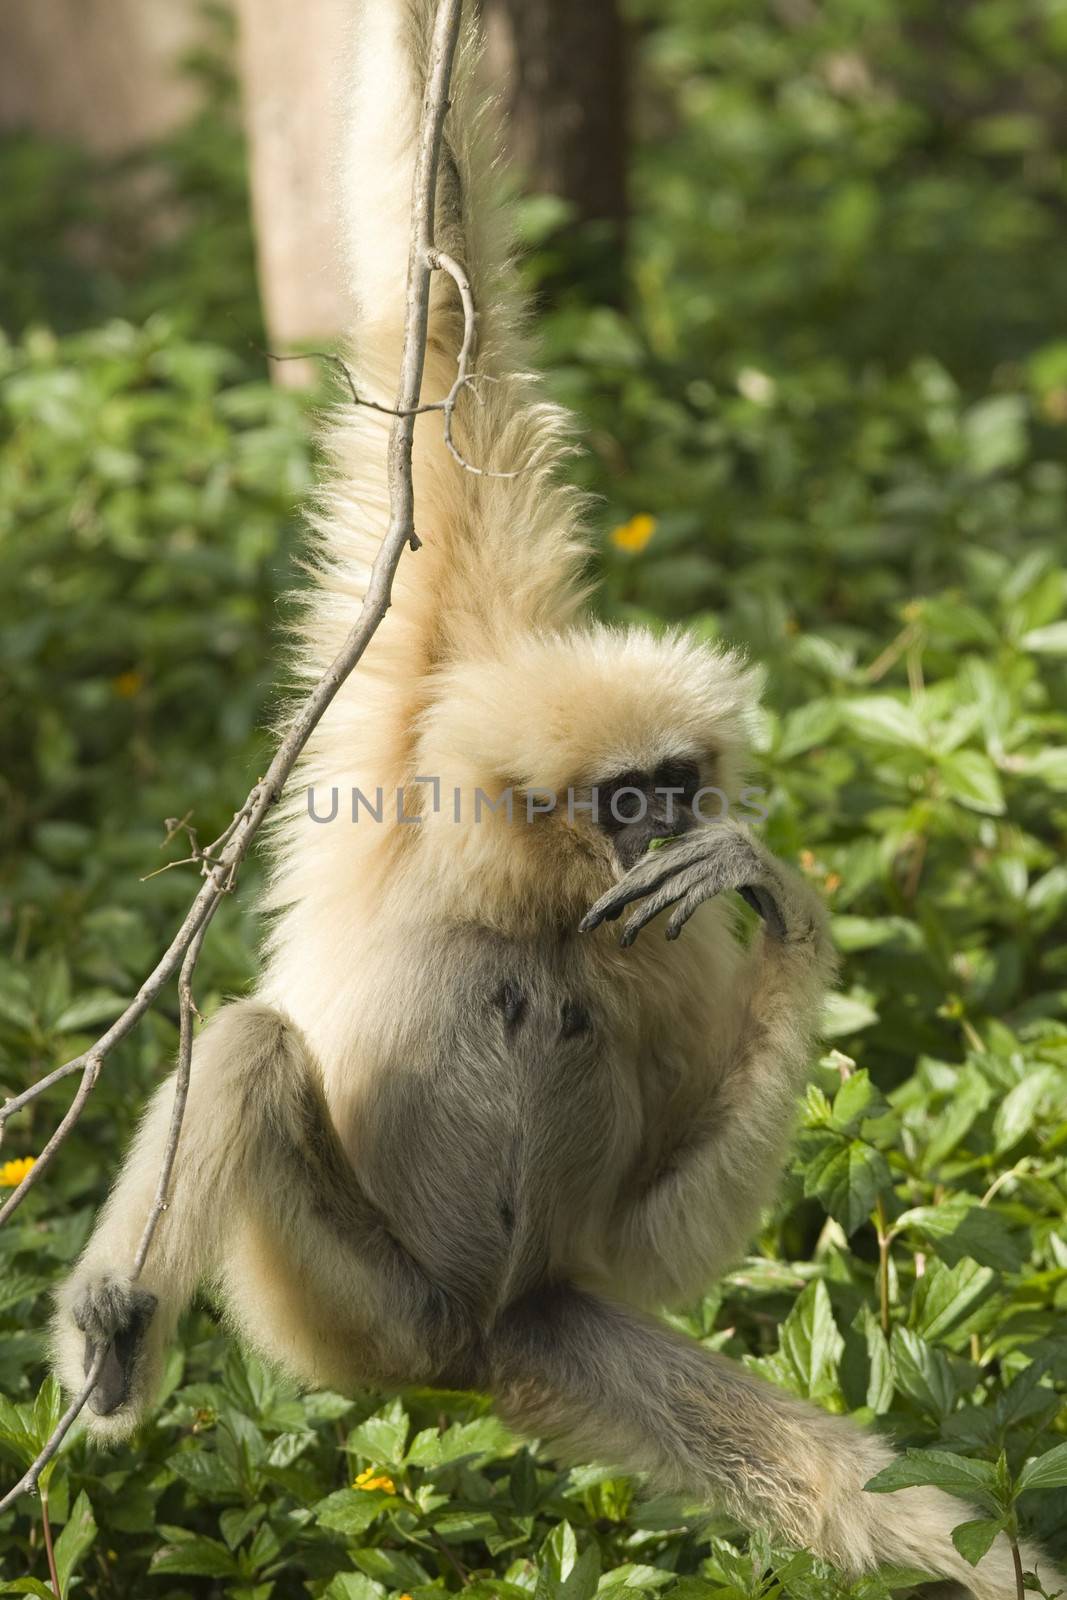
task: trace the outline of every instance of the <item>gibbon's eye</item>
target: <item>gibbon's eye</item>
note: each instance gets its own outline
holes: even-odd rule
[[[659,789],[681,790],[685,801],[691,801],[699,789],[701,780],[698,766],[694,761],[680,758],[673,758],[658,764],[654,774],[654,788]]]
[[[649,789],[649,778],[647,774],[636,770],[631,770],[612,777],[594,785],[598,799],[599,822],[601,827],[611,832],[621,829],[630,821],[640,820],[647,808]]]

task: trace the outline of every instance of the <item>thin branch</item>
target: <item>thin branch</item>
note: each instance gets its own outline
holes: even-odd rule
[[[397,418],[413,418],[428,413],[439,412],[443,415],[445,445],[462,470],[478,476],[505,479],[518,477],[521,469],[504,471],[480,467],[469,461],[455,443],[453,431],[454,412],[460,395],[467,387],[477,394],[476,385],[484,378],[470,371],[471,356],[474,348],[477,314],[468,275],[463,267],[449,254],[431,245],[425,254],[430,270],[442,270],[453,279],[460,296],[464,321],[455,379],[446,396],[437,401],[386,406],[359,393],[352,370],[339,354],[326,351],[313,351],[279,354],[253,345],[269,361],[282,362],[312,358],[323,360],[335,366],[343,376],[354,404]],[[170,865],[188,864],[178,861]]]
[[[42,1528],[50,1580],[57,1600],[64,1600],[56,1566],[54,1546],[52,1536],[47,1492],[43,1489],[40,1496],[40,1504]]]
[[[469,372],[469,363],[473,348],[476,325],[476,310],[468,277],[464,269],[448,253],[432,247],[428,257],[431,268],[443,270],[453,279],[460,295],[464,318],[464,329],[457,361],[457,374],[449,393],[439,404],[444,416],[444,440],[452,456],[463,469],[475,475],[509,479],[519,476],[519,469],[508,471],[493,471],[473,465],[461,454],[453,440],[452,427],[455,406],[462,389],[476,380]]]
[[[190,1083],[194,1015],[199,1015],[192,994],[191,981],[208,927],[207,920],[190,943],[183,961],[179,977],[179,1046],[172,1114],[155,1196],[135,1255],[130,1277],[135,1280],[139,1277],[161,1216],[167,1208],[167,1196],[181,1132]]]
[[[208,925],[271,807],[278,802],[287,779],[315,727],[362,656],[390,606],[393,578],[405,547],[417,549],[412,474],[413,426],[419,403],[427,336],[437,174],[452,63],[460,25],[461,0],[439,0],[433,29],[429,70],[422,104],[412,194],[412,231],[408,266],[402,363],[388,453],[390,521],[372,568],[365,598],[344,646],[294,716],[266,771],[220,838],[201,854],[205,880],[174,938],[129,1005],[93,1046],[0,1107],[0,1126],[48,1087],[81,1070],[82,1079],[69,1109],[28,1174],[0,1211],[0,1222],[6,1221],[46,1170],[82,1112],[108,1053],[133,1030],[179,967],[180,1039],[172,1117],[156,1192],[133,1263],[132,1276],[140,1273],[166,1202],[188,1093],[193,1027],[192,977]],[[109,1347],[101,1346],[79,1393],[71,1402],[41,1453],[0,1503],[0,1511],[35,1486],[95,1387]],[[469,353],[474,309],[465,303],[465,330],[461,360]],[[455,404],[458,386],[434,410]],[[185,820],[169,825],[172,835],[185,825]]]
[[[354,405],[361,406],[392,417],[414,416],[443,409],[443,401],[428,402],[405,408],[385,405],[360,394],[357,388],[352,370],[342,356],[335,352],[313,350],[284,353],[273,352],[253,342],[249,341],[252,348],[270,362],[280,363],[318,359],[336,367],[343,376],[350,393]]]

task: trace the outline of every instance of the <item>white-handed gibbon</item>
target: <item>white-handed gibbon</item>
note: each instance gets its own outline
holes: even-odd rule
[[[930,1488],[874,1497],[863,1486],[892,1456],[884,1441],[784,1394],[656,1321],[655,1309],[693,1299],[742,1252],[777,1184],[833,961],[819,897],[737,820],[702,821],[699,790],[738,795],[757,678],[734,655],[673,635],[609,628],[583,617],[581,501],[558,477],[570,426],[526,374],[522,319],[492,167],[499,136],[474,84],[478,39],[468,25],[459,49],[439,180],[437,243],[467,267],[478,311],[478,385],[462,392],[454,426],[466,461],[511,477],[465,472],[446,450],[438,414],[415,422],[415,504],[422,549],[401,561],[387,618],[313,736],[275,830],[267,958],[254,997],[225,1007],[200,1033],[170,1203],[137,1285],[126,1275],[155,1190],[171,1107],[169,1085],[154,1098],[89,1244],[60,1295],[53,1343],[59,1374],[75,1390],[102,1343],[111,1347],[90,1404],[95,1437],[125,1437],[152,1403],[165,1347],[198,1284],[210,1286],[240,1338],[304,1382],[344,1388],[438,1384],[485,1389],[514,1427],[722,1506],[738,1519],[859,1573],[887,1559],[959,1579],[984,1600],[1014,1596],[1012,1557],[1003,1539],[972,1570],[949,1539],[967,1508]],[[354,306],[352,366],[360,393],[391,405],[400,360],[414,146],[433,0],[363,0],[355,27],[351,114],[341,172]],[[314,516],[313,584],[304,607],[298,668],[315,680],[338,651],[357,611],[387,520],[386,415],[343,406],[328,425],[332,470]],[[451,279],[434,275],[423,397],[442,396],[452,384],[463,320]],[[403,796],[405,821],[342,810],[327,824],[310,815],[307,789]],[[761,913],[759,936],[747,943],[737,933],[734,890]]]

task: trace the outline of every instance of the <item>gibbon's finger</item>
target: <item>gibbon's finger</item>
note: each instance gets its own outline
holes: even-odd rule
[[[698,835],[683,841],[673,842],[662,850],[647,854],[620,881],[596,901],[579,924],[579,931],[590,931],[606,920],[617,920],[628,903],[652,893],[687,870],[707,863],[709,856],[714,856],[721,846],[721,840],[713,837],[714,829],[710,827]]]
[[[761,885],[738,885],[737,892],[762,917],[775,937],[784,941],[787,934],[786,924],[772,891]],[[672,941],[679,936],[685,925],[695,912],[716,890],[698,885],[685,895],[669,920],[665,936]]]
[[[672,879],[685,864],[675,860],[668,865],[663,859],[667,852],[653,856],[651,864],[658,870],[652,871],[633,869],[617,884],[597,900],[579,923],[579,932],[591,931],[605,921],[617,919],[628,904],[653,892]],[[646,864],[643,859],[637,866],[644,869]]]
[[[690,868],[688,872],[674,875],[654,893],[649,896],[625,925],[619,941],[620,945],[625,948],[630,946],[644,927],[665,909],[693,890],[695,885],[703,881],[703,875]],[[703,889],[700,898],[705,898],[714,889]]]
[[[673,941],[679,937],[685,925],[695,912],[709,897],[702,887],[698,886],[687,893],[679,903],[669,919],[665,932],[666,939]]]
[[[787,936],[787,925],[777,901],[771,889],[763,885],[755,884],[738,885],[737,892],[760,916],[767,925],[770,932],[778,939],[784,941]]]

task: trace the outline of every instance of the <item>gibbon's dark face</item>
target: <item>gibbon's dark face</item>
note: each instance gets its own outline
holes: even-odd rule
[[[636,863],[655,839],[675,837],[694,827],[699,819],[694,814],[693,801],[701,786],[701,774],[695,761],[679,757],[664,760],[651,771],[629,770],[613,774],[597,783],[593,788],[598,810],[594,815],[598,828],[610,838],[620,865],[627,870]]]

